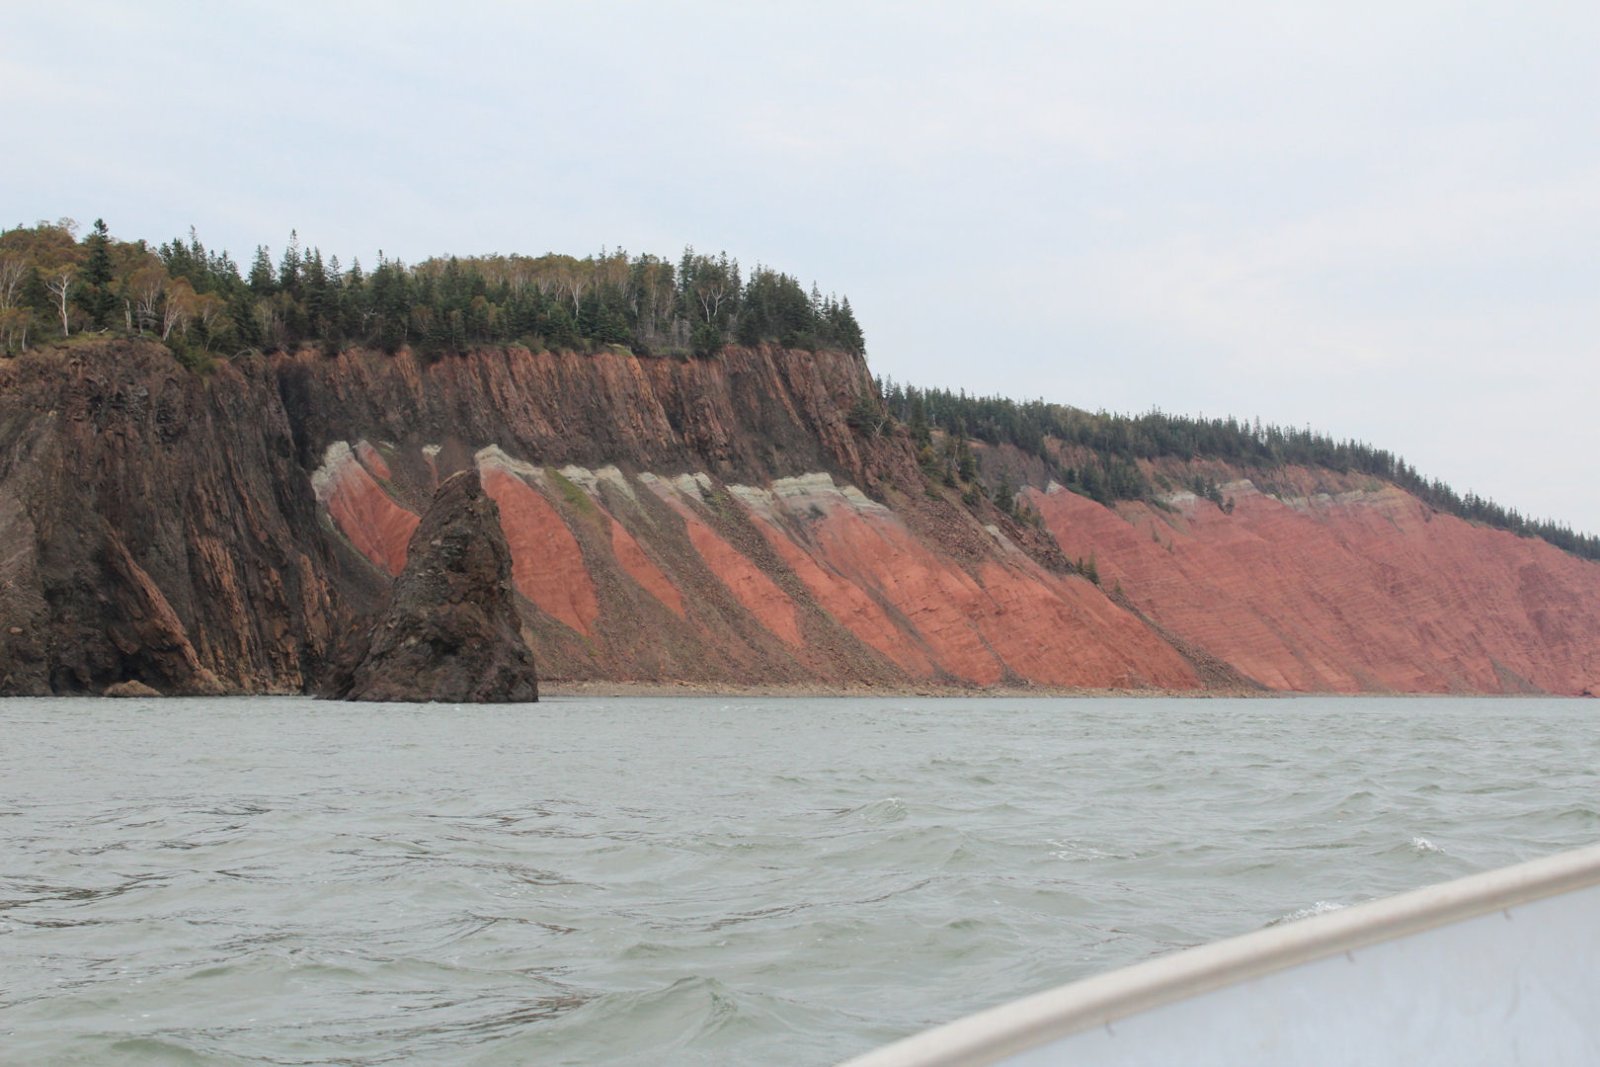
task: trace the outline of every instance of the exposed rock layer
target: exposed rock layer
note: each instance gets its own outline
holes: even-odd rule
[[[330,685],[339,635],[367,631],[423,537],[421,516],[443,479],[474,470],[503,530],[520,620],[545,678],[749,683],[1029,685],[1190,689],[1219,685],[1310,691],[1579,692],[1600,686],[1600,568],[1543,545],[1434,514],[1398,489],[1317,472],[1275,472],[1282,499],[1234,484],[1232,515],[1178,493],[1165,510],[1137,503],[1109,509],[1060,490],[1024,494],[1046,519],[1040,531],[923,479],[907,437],[855,434],[843,416],[870,381],[859,358],[738,348],[704,361],[494,350],[423,364],[406,352],[244,357],[199,380],[153,345],[92,345],[0,363],[0,693],[95,692],[133,678],[169,693],[315,690]],[[1095,559],[1100,587],[1064,566],[1065,559]]]
[[[454,474],[439,489],[411,539],[406,566],[397,579],[388,608],[371,633],[368,650],[354,673],[346,699],[368,701],[510,703],[535,701],[538,697],[533,657],[521,635],[511,582],[511,560],[494,502],[483,491],[476,470]]]
[[[1438,514],[1395,486],[1321,472],[1295,471],[1277,474],[1285,483],[1285,499],[1267,496],[1242,479],[1225,487],[1235,506],[1230,515],[1208,501],[1182,493],[1167,512],[1136,502],[1109,509],[1062,490],[1028,495],[1069,556],[1094,557],[1103,585],[1122,587],[1131,604],[1170,631],[1218,656],[1264,687],[1293,691],[1487,693],[1544,692],[1578,694],[1600,677],[1600,568],[1543,543]]]

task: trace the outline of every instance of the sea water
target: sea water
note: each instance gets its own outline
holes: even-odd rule
[[[1586,844],[1600,837],[1600,707],[1592,702],[1525,699],[557,699],[521,707],[346,705],[297,699],[0,701],[0,1063],[236,1064],[828,1064],[938,1022],[1054,985],[1229,935]]]

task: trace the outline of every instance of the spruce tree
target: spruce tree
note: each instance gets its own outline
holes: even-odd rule
[[[78,302],[89,317],[91,328],[104,330],[109,324],[109,317],[116,304],[116,298],[111,289],[114,273],[109,251],[109,232],[105,221],[97,218],[90,233],[84,240],[89,252],[84,268],[83,283],[78,295]]]
[[[257,245],[249,275],[248,284],[252,295],[258,298],[268,296],[275,292],[277,287],[276,276],[267,246]]]

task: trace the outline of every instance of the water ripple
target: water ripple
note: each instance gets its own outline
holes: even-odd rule
[[[110,701],[0,700],[0,1039],[15,1062],[637,1064],[830,1063],[900,1034],[1040,988],[1187,946],[1589,842],[1600,832],[1600,725],[1581,702],[1522,700],[557,700],[531,708],[348,707],[288,699],[165,702],[136,709]]]

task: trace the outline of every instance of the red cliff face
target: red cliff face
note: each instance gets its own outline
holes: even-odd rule
[[[1161,627],[1213,653],[1265,687],[1292,691],[1485,693],[1520,692],[1582,693],[1600,679],[1600,567],[1542,543],[1437,513],[1393,485],[1378,485],[1319,472],[1285,472],[1286,482],[1334,482],[1332,494],[1287,489],[1284,500],[1262,494],[1245,480],[1223,487],[1235,503],[1232,514],[1190,494],[1179,495],[1168,512],[1138,502],[1109,509],[1065,491],[1028,494],[1069,557],[1093,558],[1105,587],[1119,585],[1131,603]]]
[[[769,487],[720,484],[703,473],[675,476],[534,468],[491,445],[475,456],[486,490],[496,500],[511,552],[513,578],[547,639],[540,653],[548,676],[661,680],[684,676],[710,681],[817,680],[841,684],[867,679],[906,682],[1194,688],[1200,681],[1184,658],[1084,579],[1053,574],[995,535],[981,530],[988,553],[967,565],[920,538],[895,512],[822,474],[773,481]],[[663,645],[698,651],[696,663],[680,660],[672,671],[633,644],[645,599],[654,602],[653,635]],[[352,543],[365,543],[374,533],[333,518]],[[581,644],[583,656],[563,654]]]
[[[387,465],[377,451],[367,441],[359,441],[354,451],[343,441],[329,447],[322,466],[312,475],[312,484],[318,501],[338,528],[346,533],[353,547],[366,558],[391,576],[398,576],[405,566],[409,542],[419,523],[419,516],[395,503],[383,489],[377,479],[391,477]]]
[[[521,629],[546,679],[913,685],[1199,688],[1219,684],[1316,691],[1577,692],[1600,683],[1600,569],[1546,546],[1432,514],[1395,488],[1339,482],[1340,496],[1315,497],[1312,473],[1283,474],[1284,501],[1232,485],[1233,514],[1192,498],[1111,510],[1060,490],[1027,494],[1047,525],[1038,532],[925,482],[905,436],[863,437],[843,417],[870,382],[859,358],[738,349],[701,361],[492,350],[430,362],[366,352],[242,358],[199,380],[154,347],[106,344],[0,364],[0,692],[78,692],[137,678],[165,692],[295,691],[323,686],[342,640],[384,611],[427,502],[453,473],[476,470],[505,538]],[[1062,566],[1063,557],[1096,560],[1100,586]]]

